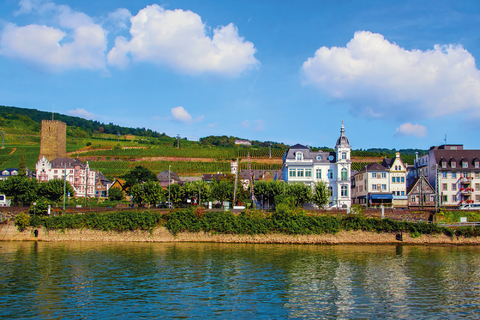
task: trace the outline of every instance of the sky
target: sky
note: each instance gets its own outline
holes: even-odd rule
[[[462,144],[469,149],[480,149],[480,72],[475,62],[480,56],[480,1],[388,1],[333,1],[311,0],[298,1],[248,0],[237,1],[161,0],[155,2],[140,0],[69,1],[65,0],[1,0],[0,13],[0,105],[51,111],[131,127],[143,127],[173,136],[179,135],[193,141],[211,135],[225,135],[254,140],[333,147],[339,135],[342,122],[353,149],[382,148],[396,149],[413,148],[425,149],[445,143]]]

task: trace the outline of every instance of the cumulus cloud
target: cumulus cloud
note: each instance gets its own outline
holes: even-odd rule
[[[191,124],[189,123],[199,122],[203,120],[205,116],[200,116],[195,119],[193,119],[191,115],[181,106],[179,106],[171,109],[171,113],[175,121],[186,123]]]
[[[35,10],[40,13],[48,11],[54,15],[53,23],[58,24],[59,28],[45,25],[33,24],[22,26],[18,26],[12,23],[7,23],[0,34],[0,55],[29,62],[49,70],[59,71],[72,68],[105,69],[106,31],[99,25],[94,23],[92,18],[83,13],[75,11],[65,5],[58,6],[50,2],[25,0],[20,3],[21,8],[16,14],[25,14]]]
[[[427,129],[425,126],[417,124],[413,125],[413,124],[409,122],[401,125],[396,129],[395,135],[398,136],[406,136],[425,137],[427,134]]]
[[[242,122],[241,121],[240,126],[241,126],[246,128],[250,126],[250,121],[248,120],[246,120]]]
[[[116,26],[122,29],[124,29],[128,28],[127,25],[128,22],[132,16],[130,11],[124,8],[120,8],[108,14],[108,20]]]
[[[391,117],[399,119],[441,116],[464,111],[474,114],[480,105],[480,73],[477,69],[472,55],[460,45],[434,46],[433,50],[407,50],[385,39],[383,35],[359,30],[345,47],[322,47],[316,51],[315,55],[303,63],[302,69],[307,83],[318,87],[335,100],[349,103],[352,114],[373,118],[382,118]]]
[[[83,118],[87,119],[91,119],[95,118],[95,115],[92,113],[87,111],[83,108],[78,108],[74,110],[69,110],[67,113],[72,116],[82,117]]]
[[[165,65],[184,73],[195,74],[210,72],[227,75],[236,75],[249,68],[259,63],[254,56],[256,50],[252,43],[239,36],[237,28],[231,23],[226,26],[222,26],[213,30],[213,37],[206,36],[206,27],[199,15],[193,12],[178,9],[174,10],[166,10],[158,5],[154,4],[139,11],[136,16],[131,17],[130,40],[120,36],[115,39],[115,45],[110,51],[107,56],[108,63],[113,66],[126,67],[131,60],[136,61],[150,62],[161,65]]]

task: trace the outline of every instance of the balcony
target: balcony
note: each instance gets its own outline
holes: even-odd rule
[[[459,190],[461,194],[465,195],[469,195],[475,190],[472,188],[460,188],[460,190]]]
[[[470,177],[462,177],[460,180],[461,183],[464,184],[470,184],[472,180],[472,178]]]

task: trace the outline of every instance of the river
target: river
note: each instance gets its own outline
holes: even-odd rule
[[[97,242],[0,242],[0,319],[34,318],[41,319],[203,318],[259,318],[268,319],[291,318],[325,318],[340,319],[363,318],[398,319],[480,317],[480,248],[476,246],[315,245],[222,244],[214,243],[119,243]]]

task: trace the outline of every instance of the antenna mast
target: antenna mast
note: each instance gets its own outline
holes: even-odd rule
[[[445,139],[444,137],[445,146],[447,143],[447,134],[445,134]]]

